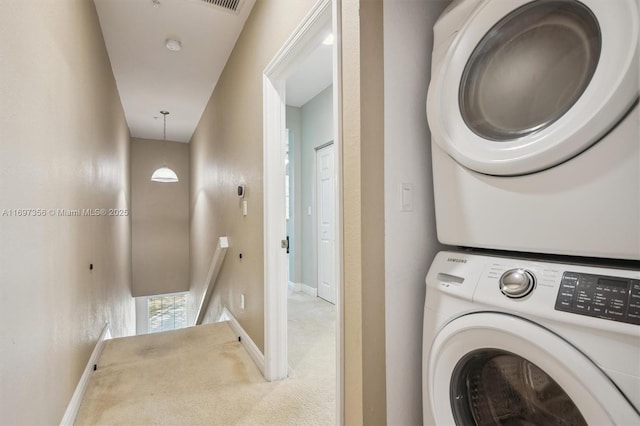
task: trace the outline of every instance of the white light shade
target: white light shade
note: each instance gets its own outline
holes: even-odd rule
[[[153,174],[152,173],[151,181],[167,183],[178,182],[179,180],[175,172],[171,169],[165,165],[155,170]]]

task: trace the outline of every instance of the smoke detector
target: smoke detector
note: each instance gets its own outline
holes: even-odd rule
[[[173,39],[167,39],[166,42],[166,48],[171,51],[180,51],[182,47],[182,45],[180,41]]]

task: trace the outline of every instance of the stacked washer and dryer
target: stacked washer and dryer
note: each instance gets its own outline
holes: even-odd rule
[[[423,408],[425,425],[640,425],[640,114],[638,103],[640,88],[640,0],[454,0],[435,24],[432,73],[427,102],[427,116],[432,135],[433,178],[438,239],[442,243],[465,249],[438,253],[427,276],[423,345]]]

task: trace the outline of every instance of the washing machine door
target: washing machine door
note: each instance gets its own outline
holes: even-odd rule
[[[427,397],[435,425],[543,425],[614,425],[640,424],[640,416],[605,374],[583,354],[567,342],[541,326],[511,315],[495,313],[476,313],[460,317],[447,324],[436,336],[429,355],[427,373]]]
[[[427,103],[427,114],[433,141],[463,166],[481,173],[493,175],[522,175],[550,168],[580,153],[599,140],[622,119],[639,98],[639,0],[617,0],[612,2],[599,0],[466,0],[455,4],[467,12],[463,20],[454,10],[445,13],[434,29],[435,36],[432,74]]]

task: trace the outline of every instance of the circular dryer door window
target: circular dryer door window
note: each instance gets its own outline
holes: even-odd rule
[[[430,345],[424,379],[425,404],[429,404],[434,423],[440,425],[572,425],[637,424],[640,418],[631,404],[601,369],[567,341],[545,328],[525,319],[502,313],[477,312],[459,317],[442,327]]]
[[[500,176],[517,176],[542,171],[569,160],[599,141],[624,118],[638,100],[640,89],[640,42],[640,3],[636,0],[617,0],[613,2],[598,0],[468,0],[459,3],[441,17],[435,27],[432,74],[427,101],[427,115],[433,142],[464,167],[479,173]]]
[[[462,425],[523,424],[541,425],[545,424],[587,426],[586,421],[572,400],[553,378],[535,364],[513,353],[494,349],[485,349],[473,352],[464,357],[455,368],[451,379],[452,409],[456,424]]]
[[[546,128],[566,113],[583,93],[592,78],[599,60],[601,47],[601,36],[598,22],[589,9],[579,2],[547,1],[529,3],[508,15],[492,28],[475,49],[465,67],[460,89],[460,107],[464,121],[478,136],[497,141],[510,141]]]

